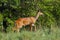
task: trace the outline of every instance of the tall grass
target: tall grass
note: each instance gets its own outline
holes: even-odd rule
[[[48,30],[47,29],[43,30],[37,30],[36,32],[26,31],[18,32],[20,33],[14,32],[4,33],[0,32],[0,40],[60,40],[60,30],[59,32],[60,29],[57,28],[53,30],[49,33],[51,34],[48,34]]]

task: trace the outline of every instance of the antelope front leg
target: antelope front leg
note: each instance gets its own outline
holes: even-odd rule
[[[36,31],[36,24],[34,27],[34,31]]]
[[[29,26],[31,27],[31,31],[32,31],[32,27],[36,25],[32,24]],[[34,27],[35,32],[36,31],[36,27]]]
[[[32,24],[32,27],[34,27],[34,31],[36,31],[36,25],[34,24]]]

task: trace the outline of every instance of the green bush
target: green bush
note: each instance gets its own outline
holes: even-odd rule
[[[3,16],[4,15],[0,14],[0,31],[2,31],[3,27]]]
[[[8,23],[8,26],[6,30],[8,31],[6,32],[11,32],[14,25],[14,24],[13,20],[12,20],[8,18],[6,18]]]

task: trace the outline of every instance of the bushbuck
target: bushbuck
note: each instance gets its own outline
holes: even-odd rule
[[[13,31],[15,31],[19,32],[19,31],[23,26],[30,25],[30,29],[32,32],[32,26],[34,26],[36,25],[34,25],[36,22],[39,16],[43,15],[43,14],[39,9],[36,16],[37,17],[32,17],[20,18],[15,21],[15,27],[13,27]],[[36,27],[35,27],[35,31],[36,31]]]

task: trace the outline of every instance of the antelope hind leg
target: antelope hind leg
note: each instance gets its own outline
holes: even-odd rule
[[[30,30],[32,31],[32,23],[30,26]]]

